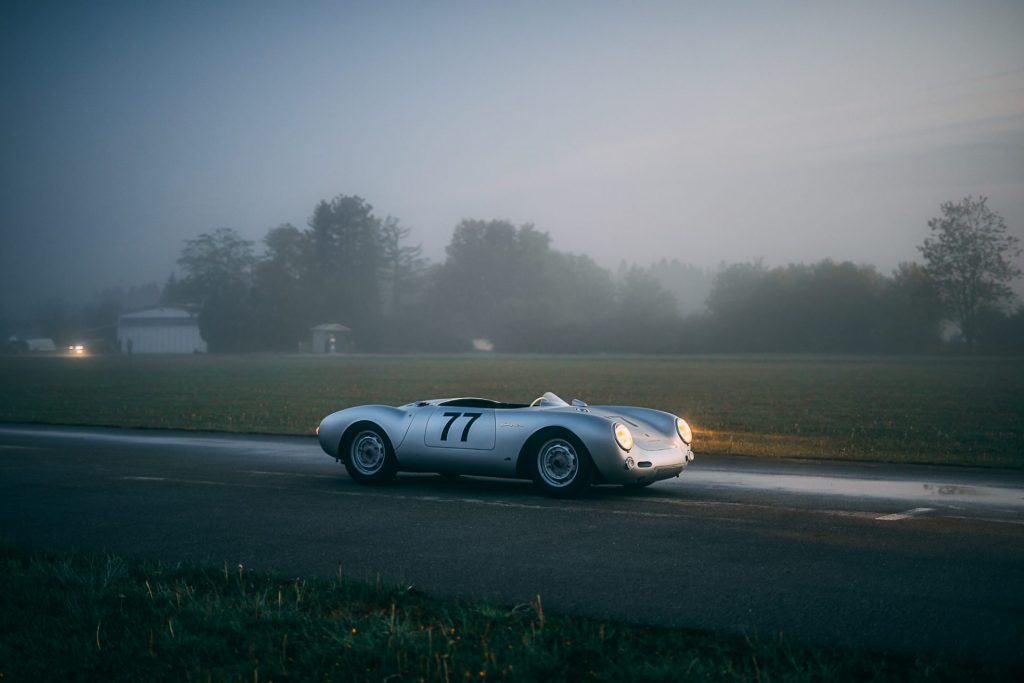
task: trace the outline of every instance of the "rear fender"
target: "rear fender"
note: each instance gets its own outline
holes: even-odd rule
[[[319,440],[321,447],[326,453],[340,459],[344,458],[341,448],[343,440],[353,428],[366,423],[376,425],[385,433],[396,452],[404,440],[412,421],[412,413],[402,409],[384,405],[371,405],[349,408],[329,415],[320,423]]]

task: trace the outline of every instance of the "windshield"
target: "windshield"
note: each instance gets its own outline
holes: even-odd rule
[[[552,392],[548,391],[535,401],[533,405],[540,407],[557,407],[568,406],[569,404]]]

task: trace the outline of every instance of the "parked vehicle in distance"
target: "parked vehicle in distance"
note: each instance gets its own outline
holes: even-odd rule
[[[679,475],[694,458],[691,429],[685,420],[669,413],[647,408],[620,406],[590,406],[578,399],[568,403],[549,391],[529,404],[506,403],[480,398],[431,399],[399,406],[367,405],[340,410],[324,418],[316,430],[322,450],[344,463],[349,475],[359,483],[369,485],[387,483],[400,471],[531,479],[546,495],[569,498],[584,493],[593,483],[643,486]]]

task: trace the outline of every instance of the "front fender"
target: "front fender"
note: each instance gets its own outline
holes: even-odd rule
[[[618,445],[614,436],[614,417],[589,413],[571,413],[567,410],[559,411],[547,419],[542,427],[533,432],[520,451],[516,469],[520,476],[528,476],[530,472],[529,458],[539,439],[552,430],[563,430],[573,433],[586,449],[602,481],[606,483],[619,484],[643,483],[676,476],[685,468],[691,456],[689,447],[682,442],[675,430],[675,416],[665,412],[648,409],[625,407],[613,407],[607,410],[623,417],[620,419],[633,419],[648,427],[633,427],[635,445],[628,453]],[[654,428],[649,434],[642,430]]]
[[[526,438],[518,452],[516,471],[521,477],[529,477],[532,465],[528,462],[534,449],[545,436],[558,431],[571,433],[578,439],[591,456],[600,472],[604,469],[604,453],[606,449],[619,450],[614,444],[614,436],[613,423],[604,417],[563,408],[546,413],[535,413],[525,422],[529,423],[529,438]],[[595,459],[595,452],[600,453]],[[603,462],[596,462],[600,458]]]

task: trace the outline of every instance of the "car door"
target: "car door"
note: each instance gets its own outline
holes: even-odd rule
[[[495,418],[493,409],[438,406],[428,420],[424,435],[424,446],[433,449],[452,449],[472,451],[489,451],[495,448]]]

